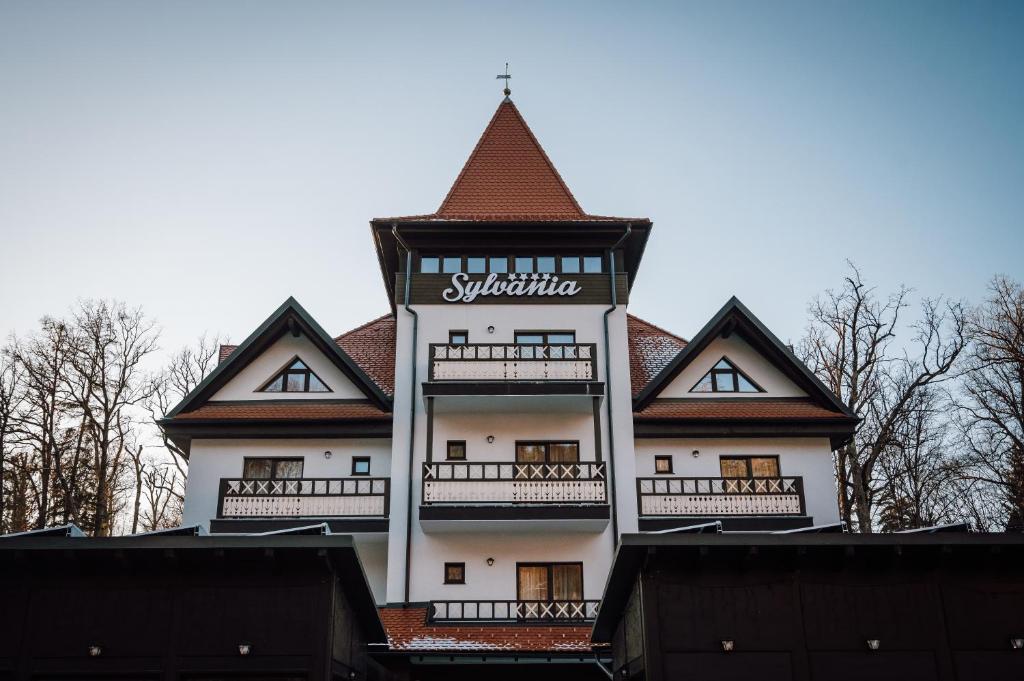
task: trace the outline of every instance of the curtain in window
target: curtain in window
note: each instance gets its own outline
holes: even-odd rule
[[[721,476],[724,478],[744,478],[749,477],[749,469],[747,459],[737,458],[721,458],[720,463]]]
[[[548,600],[549,588],[547,566],[518,566],[518,600],[533,601],[537,600],[542,601]]]
[[[779,471],[778,460],[774,457],[753,457],[751,460],[751,468],[753,477],[758,478],[768,478],[779,477]]]
[[[540,444],[520,444],[516,446],[516,458],[517,462],[526,463],[543,463],[545,460],[545,455],[544,446]]]
[[[582,565],[552,565],[552,600],[559,601],[577,601],[583,599],[582,586]]]
[[[268,479],[272,477],[272,460],[268,459],[246,459],[244,463],[243,472],[243,478],[250,479]]]
[[[554,443],[549,445],[549,460],[556,463],[575,462],[579,461],[578,445],[575,443]]]
[[[303,462],[300,460],[279,460],[275,462],[275,478],[301,478],[303,470]]]

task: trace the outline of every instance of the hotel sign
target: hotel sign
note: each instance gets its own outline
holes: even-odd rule
[[[560,280],[558,276],[551,274],[519,274],[513,273],[507,274],[505,279],[499,280],[498,274],[492,273],[482,280],[471,281],[469,275],[465,273],[452,274],[451,285],[442,292],[442,297],[445,301],[453,303],[459,302],[470,303],[481,297],[573,297],[584,289],[574,280]]]

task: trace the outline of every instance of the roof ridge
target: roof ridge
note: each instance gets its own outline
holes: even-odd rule
[[[366,328],[383,320],[394,316],[392,313],[388,312],[376,318],[342,333],[332,339],[337,342],[343,338]]]
[[[639,317],[636,315],[627,312],[627,318],[631,318],[636,321],[646,325],[656,330],[668,335],[685,344],[690,343],[687,339],[663,328],[657,325]]]

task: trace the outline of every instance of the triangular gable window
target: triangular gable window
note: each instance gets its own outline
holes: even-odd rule
[[[282,370],[262,387],[258,390],[262,392],[331,392],[330,388],[300,359],[296,357]]]
[[[690,391],[696,393],[742,393],[763,392],[762,388],[756,384],[727,359],[723,357]]]

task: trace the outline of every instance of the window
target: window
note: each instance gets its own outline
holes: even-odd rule
[[[464,345],[468,343],[468,331],[463,330],[449,331],[449,345]]]
[[[673,460],[671,455],[655,455],[655,474],[671,474],[673,471]]]
[[[780,477],[779,460],[777,456],[747,457],[728,456],[720,458],[720,469],[722,478],[771,478]]]
[[[699,393],[740,392],[764,392],[761,388],[739,370],[728,359],[723,357],[712,368],[690,391]]]
[[[449,440],[447,443],[447,450],[446,459],[449,460],[462,461],[466,460],[466,441],[461,441]]]
[[[514,271],[517,273],[531,273],[534,271],[533,266],[533,257],[514,257]]]
[[[565,274],[571,274],[580,273],[580,257],[576,256],[563,256],[561,259],[561,272]]]
[[[440,269],[440,259],[437,257],[422,257],[420,260],[420,273],[439,273]]]
[[[575,331],[516,331],[514,335],[515,343],[519,345],[545,345],[568,344],[575,344]]]
[[[583,582],[582,563],[517,563],[517,598],[521,601],[578,601],[583,599]]]
[[[507,274],[508,272],[508,257],[490,257],[488,265],[490,273]]]
[[[290,479],[301,478],[303,473],[303,458],[254,458],[246,457],[243,462],[243,479]]]
[[[443,271],[445,274],[458,273],[462,271],[462,258],[457,256],[449,256],[442,259]]]
[[[472,274],[486,273],[486,258],[482,257],[467,257],[467,263],[466,272]]]
[[[465,584],[465,563],[461,562],[446,562],[444,565],[444,584]]]
[[[584,273],[602,273],[602,258],[599,256],[583,256]]]
[[[538,273],[555,273],[555,268],[556,258],[553,256],[540,256],[536,258],[536,268]]]
[[[352,470],[351,474],[354,476],[366,476],[370,475],[370,457],[353,457],[352,462]]]
[[[573,463],[579,461],[579,443],[571,442],[516,442],[516,463]]]
[[[259,389],[260,392],[332,392],[322,381],[302,360],[296,357],[281,371]]]

